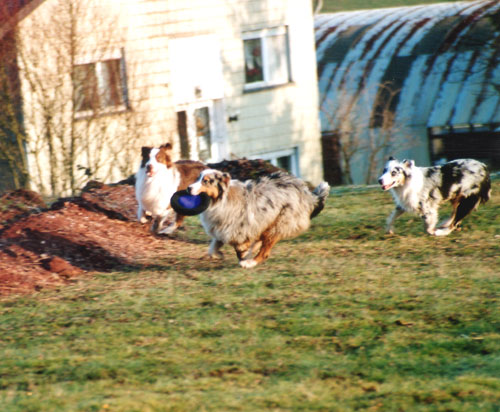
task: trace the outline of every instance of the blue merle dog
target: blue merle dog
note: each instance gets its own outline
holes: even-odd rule
[[[489,173],[486,165],[476,160],[470,159],[460,159],[451,161],[441,166],[425,167],[417,167],[413,160],[407,160],[399,161],[391,157],[386,164],[382,175],[378,180],[383,190],[390,190],[396,204],[395,208],[387,220],[387,233],[393,233],[393,225],[396,218],[406,211],[416,213],[422,217],[427,233],[437,236],[446,236],[458,227],[462,220],[481,203],[485,203],[490,198],[491,186]],[[439,205],[448,200],[452,203],[453,210],[452,215],[436,229]]]

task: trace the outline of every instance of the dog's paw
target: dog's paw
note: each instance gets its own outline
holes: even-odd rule
[[[142,216],[141,218],[140,216],[139,222],[142,224],[146,223],[148,220],[146,217],[147,216]]]
[[[241,260],[239,263],[242,268],[252,268],[256,266],[257,265],[257,261],[253,259],[249,259],[247,260]]]
[[[449,235],[452,231],[452,229],[448,228],[439,228],[434,231],[434,236],[445,236]]]
[[[208,253],[208,257],[211,259],[216,260],[222,260],[224,257],[223,253],[219,251],[218,252],[210,253]]]

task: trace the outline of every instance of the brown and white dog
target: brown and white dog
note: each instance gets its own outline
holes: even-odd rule
[[[193,183],[206,166],[200,162],[185,160],[172,162],[172,146],[169,142],[157,148],[142,147],[142,159],[140,167],[136,174],[135,191],[138,204],[137,216],[139,221],[144,224],[147,220],[146,216],[150,216],[154,219],[151,229],[159,234],[169,234],[174,232],[182,223],[184,216],[178,214],[170,207],[170,200],[175,191],[186,189],[189,184]],[[163,224],[169,219],[169,225],[163,228]]]
[[[451,161],[441,166],[425,167],[417,167],[412,159],[400,161],[390,157],[379,179],[380,184],[383,190],[390,190],[396,204],[395,209],[387,219],[387,232],[392,234],[395,219],[406,211],[419,214],[424,221],[425,229],[430,235],[441,236],[447,235],[457,228],[463,219],[481,203],[485,203],[489,199],[491,189],[490,176],[486,165],[474,159],[459,159]],[[438,221],[438,208],[444,201],[450,201],[453,207],[452,216],[436,228]]]
[[[305,182],[291,175],[281,172],[277,172],[254,181],[250,180],[243,182],[231,179],[230,174],[211,169],[202,171],[197,181],[187,188],[193,196],[204,192],[211,198],[210,205],[201,215],[201,222],[208,235],[212,237],[208,253],[210,257],[222,257],[220,249],[225,243],[234,247],[241,266],[245,268],[251,268],[267,259],[273,246],[280,240],[297,236],[309,228],[311,218],[315,217],[323,208],[329,192],[329,186],[325,181],[311,192]],[[258,253],[252,258],[253,252]]]

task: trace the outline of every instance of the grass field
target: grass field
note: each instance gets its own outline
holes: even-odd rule
[[[439,3],[439,2],[443,3],[457,1],[455,0],[324,0],[321,12],[325,13],[330,12],[334,12],[363,9],[370,9],[388,7],[411,6],[423,4]]]
[[[499,303],[500,241],[500,181],[495,182],[493,199],[464,221],[464,229],[445,238],[428,237],[417,217],[403,217],[396,223],[397,236],[385,236],[383,230],[384,219],[392,208],[391,196],[377,188],[340,188],[333,191],[325,210],[313,222],[312,229],[297,239],[278,243],[268,263],[251,270],[240,269],[231,250],[225,248],[225,261],[208,261],[203,258],[208,243],[197,218],[188,218],[186,230],[176,236],[187,245],[185,253],[170,256],[168,249],[155,266],[142,270],[98,275],[59,290],[0,300],[0,411],[348,411],[497,411],[500,404],[500,307]]]

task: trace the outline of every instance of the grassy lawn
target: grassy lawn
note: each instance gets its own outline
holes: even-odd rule
[[[186,230],[176,236],[186,244],[186,253],[173,255],[166,251],[156,265],[142,270],[98,275],[57,291],[45,291],[32,296],[3,298],[0,302],[0,400],[1,411],[320,411],[497,411],[500,404],[500,307],[499,303],[500,241],[500,181],[495,182],[493,199],[465,220],[463,229],[445,238],[431,238],[423,233],[422,223],[415,217],[403,217],[396,223],[397,236],[386,236],[383,232],[384,221],[393,206],[389,195],[376,188],[335,188],[326,207],[307,233],[294,240],[278,242],[268,263],[251,270],[240,269],[231,249],[225,247],[225,261],[208,261],[203,257],[209,242],[196,217],[187,219]]]
[[[388,7],[413,6],[422,4],[443,3],[457,1],[455,0],[324,0],[323,7],[321,11],[323,13],[345,11],[364,9],[370,9]]]

